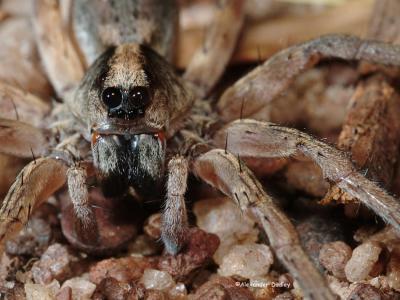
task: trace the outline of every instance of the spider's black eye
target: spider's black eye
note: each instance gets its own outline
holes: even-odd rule
[[[102,100],[106,105],[109,108],[114,108],[120,105],[122,101],[123,97],[122,98],[122,93],[120,90],[120,89],[113,87],[107,87],[102,93]]]
[[[150,96],[147,88],[138,86],[139,87],[135,87],[130,90],[130,99],[132,104],[137,108],[144,108],[150,101]]]

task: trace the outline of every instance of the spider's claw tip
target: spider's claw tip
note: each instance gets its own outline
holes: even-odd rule
[[[175,256],[176,255],[180,252],[181,248],[180,246],[174,243],[164,241],[164,243],[165,249],[167,253]]]

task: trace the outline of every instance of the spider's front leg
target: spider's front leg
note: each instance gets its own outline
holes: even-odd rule
[[[98,243],[98,230],[96,218],[89,201],[89,196],[87,183],[88,171],[86,167],[81,165],[78,163],[68,169],[66,175],[67,173],[68,192],[73,204],[74,214],[73,213],[74,221],[74,229],[79,240],[86,244],[95,245]]]
[[[300,284],[307,299],[335,299],[322,276],[313,265],[302,248],[297,234],[294,227],[289,220],[284,214],[274,203],[271,197],[267,195],[258,181],[248,168],[233,155],[222,150],[212,150],[198,157],[194,163],[195,169],[195,173],[205,181],[217,188],[237,202],[241,209],[251,209],[264,229],[277,256],[294,277]]]
[[[0,146],[0,153],[7,154],[18,157],[33,159],[19,174],[16,180],[9,190],[2,204],[0,211],[0,244],[14,235],[28,222],[31,212],[50,196],[64,185],[67,180],[70,196],[74,205],[75,229],[80,239],[95,244],[98,232],[94,215],[88,203],[88,193],[86,183],[87,171],[87,164],[82,162],[71,164],[70,151],[63,150],[71,147],[73,153],[75,149],[71,143],[77,139],[71,138],[70,143],[66,142],[61,146],[59,145],[52,153],[51,146],[50,132],[46,130],[37,128],[22,122],[4,119],[0,119],[0,137],[3,142]],[[65,158],[64,160],[53,158],[55,157]],[[46,156],[51,152],[53,156]]]
[[[349,194],[353,197],[358,199],[386,221],[400,231],[400,205],[398,201],[373,182],[369,180],[356,171],[348,157],[342,152],[333,147],[315,139],[308,135],[295,129],[284,127],[268,122],[261,122],[253,120],[241,120],[230,123],[224,130],[219,133],[223,136],[229,135],[229,150],[243,157],[287,157],[295,154],[299,152],[304,154],[309,157],[318,164],[322,171],[325,178]]]
[[[188,222],[184,196],[187,188],[188,164],[186,159],[180,156],[176,156],[171,159],[168,164],[168,173],[167,192],[165,205],[162,217],[162,231],[161,236],[167,252],[176,255],[182,248],[186,241],[188,229]]]
[[[4,241],[10,238],[18,232],[27,223],[32,211],[56,191],[63,186],[66,180],[66,165],[62,161],[49,157],[34,160],[27,165],[19,174],[16,180],[10,189],[4,200],[0,209],[0,245],[4,246]]]

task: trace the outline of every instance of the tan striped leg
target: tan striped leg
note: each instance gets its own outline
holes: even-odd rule
[[[400,66],[400,46],[375,41],[365,40],[351,36],[337,34],[339,35],[329,35],[320,37],[301,44],[290,47],[279,52],[273,56],[264,63],[246,75],[225,91],[219,100],[217,106],[221,116],[226,121],[232,121],[238,117],[242,113],[243,117],[248,117],[265,107],[272,104],[271,102],[278,96],[283,93],[298,75],[313,67],[322,60],[332,58],[342,59],[350,61],[355,60],[364,60],[372,63],[391,66]],[[244,99],[245,105],[242,111],[242,105]]]
[[[400,232],[400,205],[399,201],[387,193],[375,183],[369,180],[356,171],[350,160],[345,153],[298,130],[281,126],[267,122],[261,122],[253,120],[240,120],[228,124],[226,128],[221,131],[218,135],[229,136],[229,150],[243,157],[288,157],[297,153],[301,153],[307,156],[311,159],[321,168],[324,178],[363,203],[388,223],[392,225]]]
[[[20,173],[3,201],[0,211],[0,245],[3,246],[5,241],[18,233],[27,222],[33,210],[37,208],[44,201],[56,191],[63,186],[66,180],[66,173],[67,167],[63,162],[52,158],[40,158],[29,163]]]
[[[249,209],[254,213],[260,224],[266,232],[277,257],[300,284],[307,299],[336,299],[332,293],[323,277],[312,263],[302,248],[296,231],[290,221],[285,215],[274,203],[271,197],[267,195],[258,181],[248,168],[233,155],[223,150],[211,150],[198,158],[194,163],[195,169],[195,173],[205,181],[217,188],[227,195],[239,205],[242,210]]]

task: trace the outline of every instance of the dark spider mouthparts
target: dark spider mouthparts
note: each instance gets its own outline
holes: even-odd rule
[[[125,134],[98,134],[96,131],[92,136],[92,144],[95,149],[97,154],[94,158],[94,163],[99,170],[105,170],[105,176],[102,176],[101,185],[103,192],[106,197],[115,197],[124,194],[130,186],[140,193],[140,195],[153,196],[157,195],[160,191],[159,187],[162,182],[165,157],[165,152],[166,144],[163,132],[155,133]],[[106,157],[108,159],[101,159],[102,155],[110,149],[114,152]],[[151,157],[151,165],[148,164],[147,157]],[[108,164],[109,161],[114,161],[113,166]]]
[[[137,117],[141,117],[144,115],[145,109],[148,105],[150,101],[150,96],[148,91],[146,87],[136,86],[129,90],[125,90],[117,87],[109,87],[103,90],[101,97],[103,102],[108,108],[108,117],[112,118],[129,119],[133,119]]]

